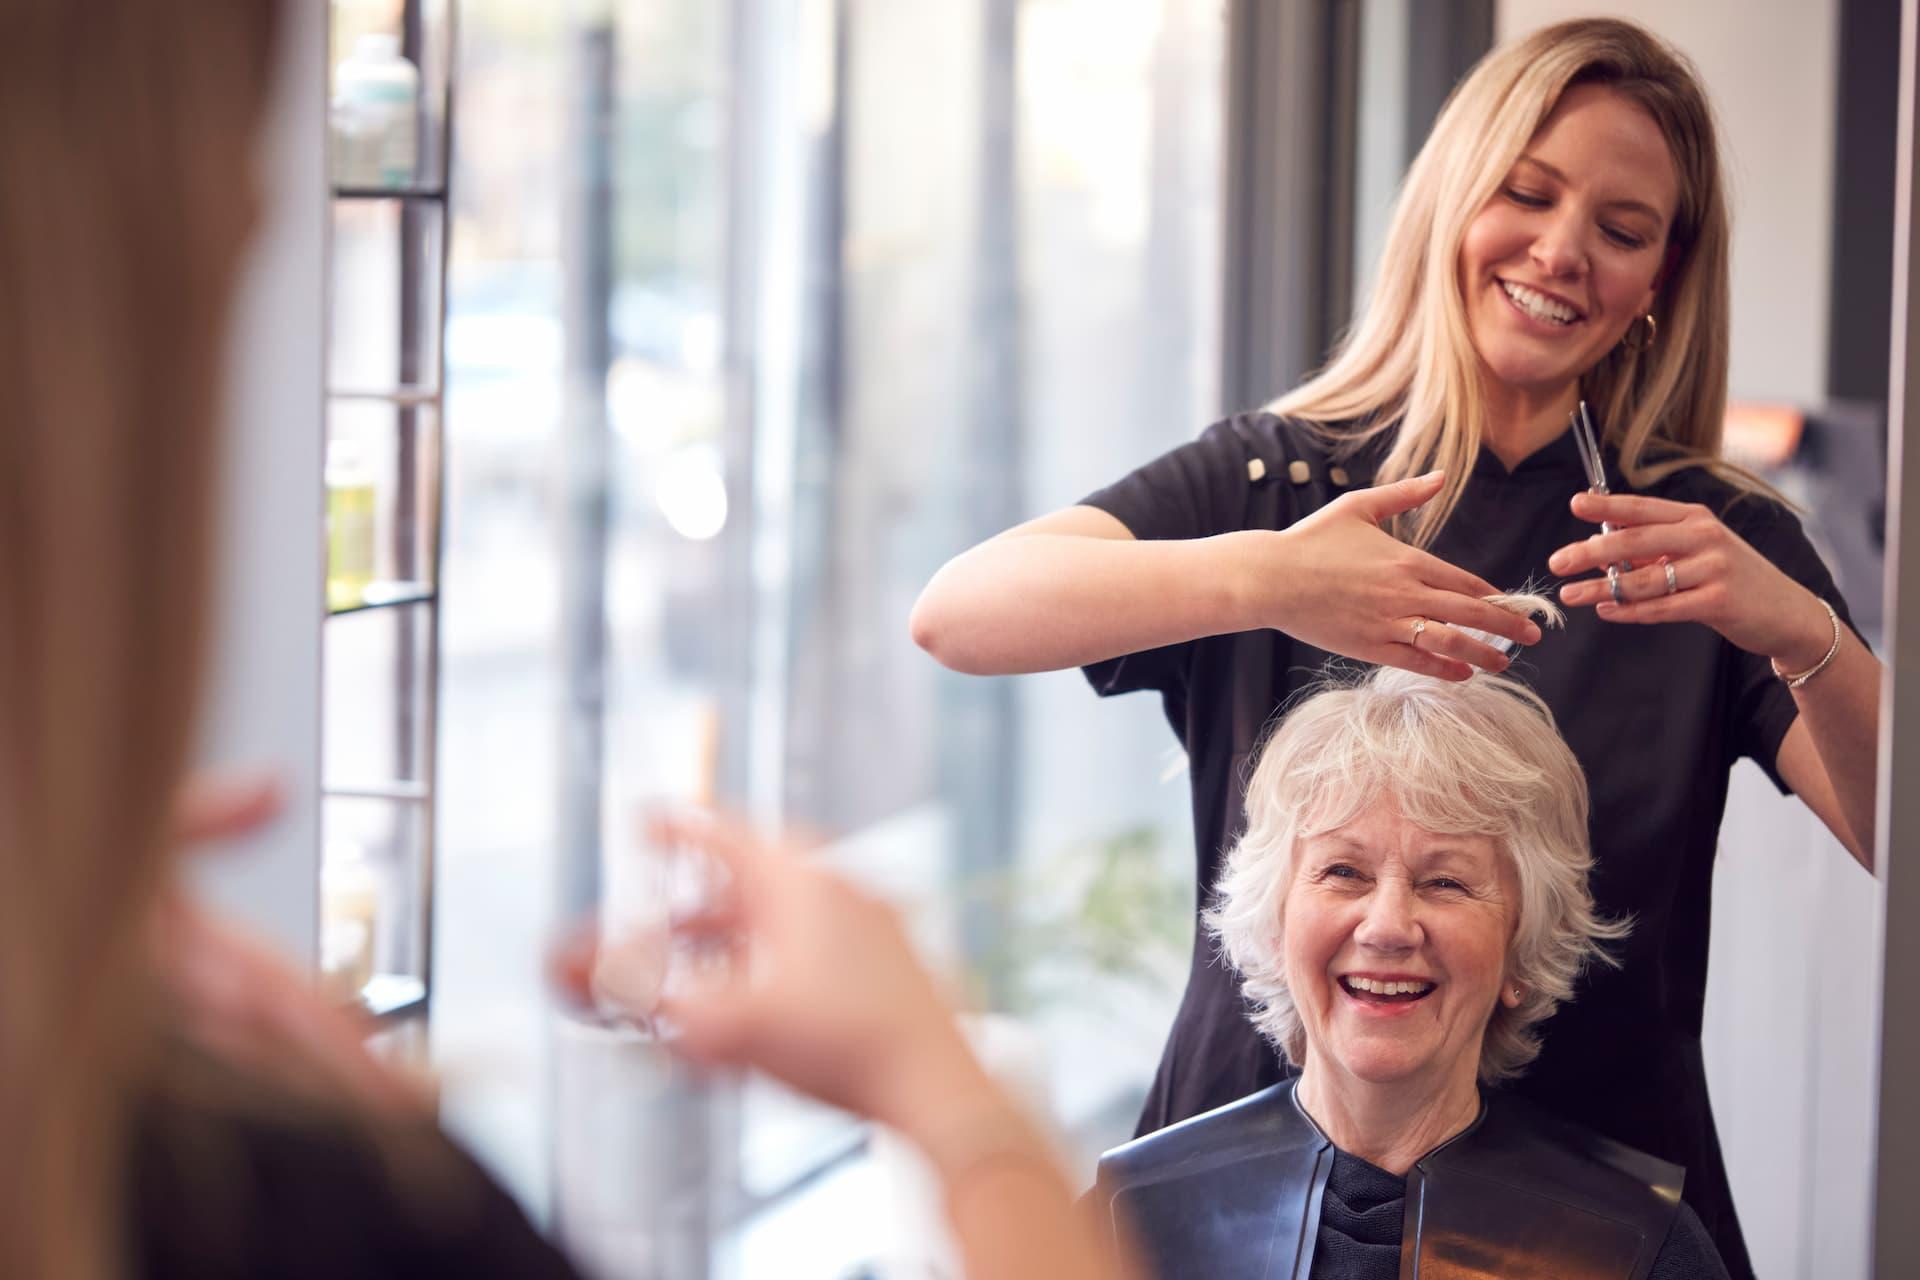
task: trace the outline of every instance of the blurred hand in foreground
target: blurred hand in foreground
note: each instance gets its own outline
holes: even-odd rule
[[[432,1088],[377,1058],[366,1045],[374,1024],[356,1009],[334,1003],[319,993],[310,977],[249,932],[196,901],[186,886],[174,885],[162,900],[152,935],[160,983],[173,1003],[180,1033],[192,1045],[236,1067],[325,1097],[337,1097],[380,1110],[420,1111],[432,1106]],[[173,830],[177,844],[193,852],[264,829],[285,809],[284,789],[273,772],[250,771],[193,774],[182,786],[174,807]]]
[[[697,1062],[755,1067],[810,1095],[912,1132],[921,1108],[1000,1099],[970,1051],[936,982],[917,958],[895,910],[815,864],[795,842],[765,842],[741,821],[712,813],[656,818],[649,834],[658,845],[699,851],[724,868],[726,881],[706,915],[678,925],[680,934],[731,940],[741,948],[734,965],[710,966],[667,989],[661,1011],[679,1030],[679,1049]]]
[[[920,1149],[939,1181],[967,1276],[1072,1280],[1131,1275],[1131,1267],[1102,1250],[1100,1232],[1075,1213],[1072,1191],[1043,1135],[976,1061],[933,977],[917,959],[895,911],[809,860],[793,841],[766,840],[735,818],[699,813],[656,819],[647,834],[655,845],[709,857],[726,875],[704,914],[674,927],[680,938],[729,944],[732,964],[703,963],[669,979],[657,1006],[634,1011],[637,1021],[662,1014],[668,1047],[702,1064],[758,1069],[809,1095],[888,1124]],[[583,1004],[623,985],[598,970],[592,937],[581,934],[555,956],[555,975]]]

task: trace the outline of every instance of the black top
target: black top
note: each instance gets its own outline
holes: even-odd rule
[[[578,1273],[537,1233],[514,1201],[430,1123],[383,1120],[269,1096],[250,1082],[238,1082],[223,1099],[159,1097],[138,1115],[128,1191],[130,1274],[148,1280],[237,1280],[264,1276],[297,1278],[455,1276],[574,1280]]]
[[[1406,1180],[1337,1148],[1324,1192],[1310,1272],[1311,1280],[1399,1280]]]
[[[1709,1106],[1699,1041],[1705,990],[1713,858],[1732,765],[1741,756],[1754,758],[1785,792],[1774,757],[1798,710],[1765,659],[1743,652],[1702,624],[1610,625],[1583,607],[1509,669],[1543,695],[1589,779],[1595,864],[1590,887],[1603,914],[1634,916],[1633,932],[1614,947],[1621,969],[1596,968],[1544,1030],[1544,1052],[1513,1089],[1572,1120],[1687,1168],[1686,1192],[1734,1275],[1750,1274]],[[1085,673],[1101,695],[1155,689],[1188,754],[1199,885],[1209,893],[1225,850],[1241,828],[1244,779],[1263,728],[1282,703],[1314,678],[1330,655],[1271,630],[1205,638],[1094,664]],[[1284,528],[1372,475],[1370,454],[1346,459],[1347,485],[1334,484],[1328,453],[1306,432],[1263,413],[1232,418],[1087,499],[1143,539],[1189,539],[1249,528]],[[1572,515],[1568,499],[1587,485],[1570,433],[1525,459],[1511,473],[1486,450],[1432,552],[1504,589],[1558,587],[1545,562],[1553,550],[1598,531]],[[1189,981],[1140,1123],[1142,1134],[1208,1110],[1282,1078],[1284,1064],[1247,1021],[1235,977],[1197,929]],[[1690,467],[1644,490],[1652,496],[1705,503],[1777,566],[1848,615],[1831,577],[1789,511]],[[1609,483],[1615,493],[1632,492],[1608,452]],[[1295,484],[1288,467],[1304,461],[1310,479]]]

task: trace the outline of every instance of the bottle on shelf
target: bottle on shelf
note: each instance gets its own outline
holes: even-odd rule
[[[336,66],[330,113],[334,183],[343,187],[400,189],[414,185],[418,176],[420,75],[413,63],[401,55],[399,38],[386,32],[360,35],[351,55]]]
[[[360,443],[349,440],[334,440],[328,444],[325,471],[327,539],[327,606],[333,612],[366,604],[375,569],[375,480]]]
[[[335,840],[327,843],[322,862],[321,958],[322,988],[343,1004],[357,999],[374,975],[375,931],[378,914],[378,886],[362,847],[353,841]]]

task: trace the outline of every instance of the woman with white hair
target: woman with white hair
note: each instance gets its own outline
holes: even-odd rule
[[[1109,1152],[1101,1163],[1097,1202],[1162,1277],[1306,1276],[1344,1280],[1459,1273],[1511,1277],[1689,1277],[1727,1274],[1699,1218],[1679,1200],[1684,1170],[1549,1116],[1499,1090],[1539,1054],[1538,1025],[1571,997],[1577,976],[1628,924],[1600,918],[1588,889],[1587,791],[1580,767],[1538,695],[1500,676],[1453,683],[1385,668],[1306,700],[1274,733],[1247,788],[1248,828],[1229,854],[1205,923],[1239,976],[1252,1023],[1300,1072],[1292,1079]]]
[[[1456,680],[1509,659],[1469,628],[1526,644],[1539,639],[1531,623],[1488,606],[1493,585],[1562,577],[1561,602],[1578,608],[1565,636],[1516,670],[1556,713],[1592,790],[1595,897],[1606,913],[1638,919],[1615,970],[1594,973],[1516,1089],[1556,1113],[1689,1168],[1688,1195],[1736,1276],[1750,1273],[1708,1101],[1701,1046],[1714,856],[1733,763],[1749,757],[1807,805],[1864,864],[1872,848],[1879,663],[1846,624],[1847,607],[1793,514],[1758,481],[1720,457],[1728,362],[1728,217],[1711,109],[1687,60],[1635,24],[1595,18],[1544,28],[1488,55],[1455,91],[1406,178],[1367,306],[1325,369],[1260,412],[1240,414],[1076,505],[1008,531],[955,558],[928,585],[913,614],[914,637],[947,666],[986,675],[1082,666],[1101,695],[1155,690],[1189,758],[1198,884],[1208,890],[1242,821],[1245,769],[1263,728],[1333,654]],[[1188,986],[1139,1124],[1144,1134],[1280,1080],[1284,1066],[1240,1016],[1240,994],[1197,929]],[[1609,496],[1592,494],[1568,415],[1583,400],[1594,410]]]

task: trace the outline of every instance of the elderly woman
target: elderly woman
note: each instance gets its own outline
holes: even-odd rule
[[[1163,1276],[1361,1278],[1446,1275],[1660,1278],[1727,1275],[1708,1234],[1680,1197],[1683,1169],[1554,1118],[1499,1090],[1539,1053],[1538,1025],[1570,998],[1579,972],[1627,927],[1598,917],[1588,887],[1587,787],[1542,698],[1506,677],[1482,676],[1458,684],[1384,667],[1300,704],[1273,735],[1247,788],[1249,828],[1228,855],[1206,922],[1235,969],[1254,1025],[1299,1071],[1296,1077],[1107,1153],[1095,1198]]]

